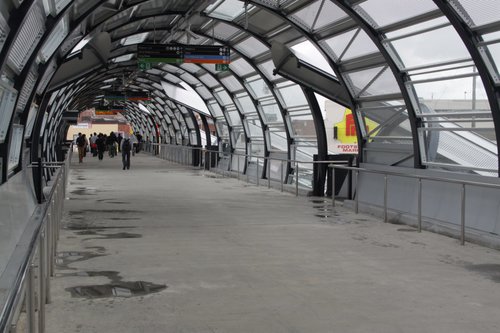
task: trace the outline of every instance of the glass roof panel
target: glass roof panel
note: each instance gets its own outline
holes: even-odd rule
[[[206,34],[212,36],[212,32],[213,33],[215,38],[227,41],[231,39],[234,35],[240,32],[241,30],[236,27],[230,25],[223,22],[221,22],[213,26],[213,31],[212,28],[211,28],[206,31]]]
[[[241,52],[247,56],[252,58],[268,51],[270,49],[254,37],[250,37],[240,42],[234,46],[237,50]]]
[[[348,17],[348,15],[331,1],[325,1],[325,2],[316,23],[313,28],[313,30],[317,30],[322,28],[330,24]]]
[[[344,60],[376,52],[378,51],[378,49],[365,32],[355,29],[322,41],[319,43],[331,51],[330,53],[337,62],[341,58]]]
[[[213,98],[213,96],[209,90],[207,88],[203,86],[200,86],[196,88],[196,90],[204,99],[208,99]]]
[[[208,110],[204,101],[194,90],[187,85],[183,85],[184,89],[171,84],[164,81],[162,81],[162,86],[166,95],[182,104],[187,105],[193,109],[205,114],[209,114]]]
[[[201,81],[207,85],[208,87],[212,88],[218,86],[219,86],[219,82],[212,77],[212,76],[208,74],[205,74],[199,77],[200,82]]]
[[[189,73],[187,71],[179,76],[181,79],[182,80],[189,83],[193,85],[195,85],[199,83],[199,80],[195,77]]]
[[[300,59],[314,67],[318,68],[331,75],[336,77],[335,73],[325,58],[318,50],[310,41],[305,41],[301,43],[293,46],[292,45],[291,49],[295,55]]]
[[[235,101],[240,107],[241,112],[246,114],[247,113],[256,113],[257,111],[253,102],[251,98],[246,94],[242,96],[236,96]]]
[[[469,58],[470,56],[462,41],[456,32],[450,25],[443,28],[430,31],[409,37],[396,40],[391,43],[406,67],[420,66],[454,60],[458,59]]]
[[[365,70],[348,73],[345,73],[346,80],[351,91],[356,96],[369,96],[400,92],[398,84],[389,68],[387,66],[383,67],[378,67]]]
[[[472,20],[474,22],[469,22],[469,20],[465,20],[472,27],[484,25],[491,23],[498,22],[500,19],[500,4],[498,0],[453,0],[449,2],[451,2],[453,6],[457,3],[463,8],[464,8],[467,14]]]
[[[290,86],[278,89],[278,91],[284,104],[288,108],[298,106],[302,106],[307,105],[307,101],[302,90],[299,85],[294,84]]]
[[[253,94],[255,98],[261,98],[265,97],[272,96],[272,95],[271,91],[266,83],[261,79],[251,81],[247,81],[251,91]]]
[[[419,1],[411,0],[367,0],[358,5],[368,14],[369,14],[371,19],[375,21],[379,27],[381,27],[423,14],[437,9],[437,7],[432,0],[417,0]],[[390,10],[386,9],[390,8]]]
[[[301,9],[292,15],[291,14],[291,18],[305,26],[306,28],[311,29],[313,25],[321,5],[322,0],[321,1],[317,0],[316,0],[309,5]]]
[[[187,71],[191,73],[195,73],[199,71],[200,69],[201,68],[197,65],[193,63],[184,63],[180,65],[180,67]]]
[[[233,92],[244,89],[242,85],[235,77],[231,75],[232,76],[228,76],[221,79],[221,81],[227,89]]]
[[[372,53],[379,52],[378,49],[367,34],[363,31],[360,31],[358,35],[355,38],[351,45],[348,46],[346,50],[344,55],[342,56],[341,60],[346,60],[363,56]]]
[[[267,78],[268,79],[272,81],[282,79],[283,77],[279,75],[274,75],[273,72],[275,68],[274,64],[272,60],[271,60],[258,64],[258,68],[262,71]]]
[[[214,17],[225,20],[231,21],[240,15],[245,11],[244,6],[244,2],[237,0],[226,0],[221,2],[217,2],[211,5],[206,8],[205,12],[209,13],[209,16]]]
[[[245,76],[249,74],[254,73],[254,68],[244,59],[242,57],[231,62],[230,67],[230,69],[240,76]]]
[[[230,105],[234,103],[228,93],[224,90],[219,90],[215,92],[215,95],[218,97],[218,101],[224,106]]]
[[[500,78],[500,43],[496,43],[488,46],[488,49],[494,62],[496,65],[496,73]]]

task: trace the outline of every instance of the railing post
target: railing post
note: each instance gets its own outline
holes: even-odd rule
[[[420,177],[418,180],[418,232],[421,232],[422,230],[422,180]]]
[[[460,237],[461,245],[464,245],[465,243],[465,211],[466,195],[466,191],[465,184],[462,184],[461,193],[461,235]]]
[[[239,182],[240,178],[240,157],[241,156],[237,155],[237,179]]]
[[[268,185],[268,189],[272,188],[271,187],[271,159],[268,157],[266,161],[267,161],[267,171]]]
[[[256,169],[256,185],[259,186],[259,177],[260,179],[259,174],[259,158],[257,158]]]
[[[359,180],[358,182],[359,176],[359,172],[360,171],[356,170],[355,175],[355,180],[356,184],[355,191],[356,191],[355,196],[355,213],[358,214],[359,212]]]
[[[249,168],[250,160],[250,156],[248,156],[250,155],[246,156],[246,169],[245,167],[246,173],[246,182],[249,183]]]
[[[387,175],[384,175],[384,222],[388,223],[388,213],[387,211],[388,207],[387,201],[388,179]]]
[[[299,165],[297,161],[296,163],[296,189],[295,193],[297,197],[298,196],[299,188]]]
[[[47,286],[46,267],[47,255],[45,245],[45,232],[41,232],[39,240],[39,299],[38,332],[43,333],[45,330],[45,305],[47,301]]]
[[[32,333],[36,332],[35,323],[35,283],[34,264],[30,263],[28,268],[27,277],[26,301],[27,322],[28,328],[28,333]]]
[[[331,171],[332,178],[331,182],[332,186],[332,207],[335,208],[335,198],[336,194],[335,193],[335,168],[333,165],[331,166],[332,172]]]
[[[203,167],[203,148],[200,147],[200,155],[199,159],[200,157],[199,164],[201,170]]]
[[[281,185],[281,192],[283,192],[284,188],[284,173],[283,162],[284,162],[282,159],[281,164],[281,181],[280,179]]]

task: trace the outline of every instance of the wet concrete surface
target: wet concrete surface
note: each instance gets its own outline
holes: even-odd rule
[[[351,332],[412,333],[430,332],[479,333],[500,331],[500,289],[500,252],[470,244],[461,247],[457,240],[426,232],[419,233],[410,227],[385,223],[369,215],[355,214],[339,205],[333,209],[329,199],[300,197],[231,179],[226,179],[197,170],[187,169],[140,154],[132,157],[132,168],[123,174],[119,159],[98,161],[87,158],[82,164],[73,164],[58,250],[56,276],[51,280],[52,302],[47,308],[47,332],[124,333],[148,332],[231,333],[270,332],[274,333],[305,332],[312,333]]]

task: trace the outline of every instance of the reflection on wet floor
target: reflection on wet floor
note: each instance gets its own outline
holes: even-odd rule
[[[118,281],[118,282],[100,285],[77,286],[68,288],[65,289],[70,292],[72,297],[95,298],[118,297],[127,297],[142,296],[153,293],[159,292],[167,288],[167,286],[163,284],[156,284],[144,281]]]
[[[93,285],[80,285],[64,289],[71,293],[72,297],[96,298],[115,297],[125,297],[142,296],[153,293],[159,292],[167,288],[166,284],[156,284],[151,282],[141,281],[123,281],[118,271],[78,271],[76,272],[60,272],[56,273],[56,277],[105,277],[111,280],[109,284]],[[76,251],[62,252],[58,253],[56,263],[59,270],[76,270],[76,268],[69,267],[70,264],[106,255],[104,247],[89,247],[89,249],[94,249],[96,252],[84,251]]]

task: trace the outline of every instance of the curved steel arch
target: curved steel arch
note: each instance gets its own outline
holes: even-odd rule
[[[492,116],[494,124],[497,147],[497,156],[500,156],[500,148],[497,143],[500,142],[500,86],[495,85],[495,81],[490,74],[488,67],[479,51],[480,47],[478,43],[481,39],[478,34],[468,27],[468,26],[452,7],[448,0],[433,0],[438,7],[447,18],[459,35],[471,56],[473,61],[482,80],[491,109]],[[500,177],[500,157],[498,160],[498,177]]]

